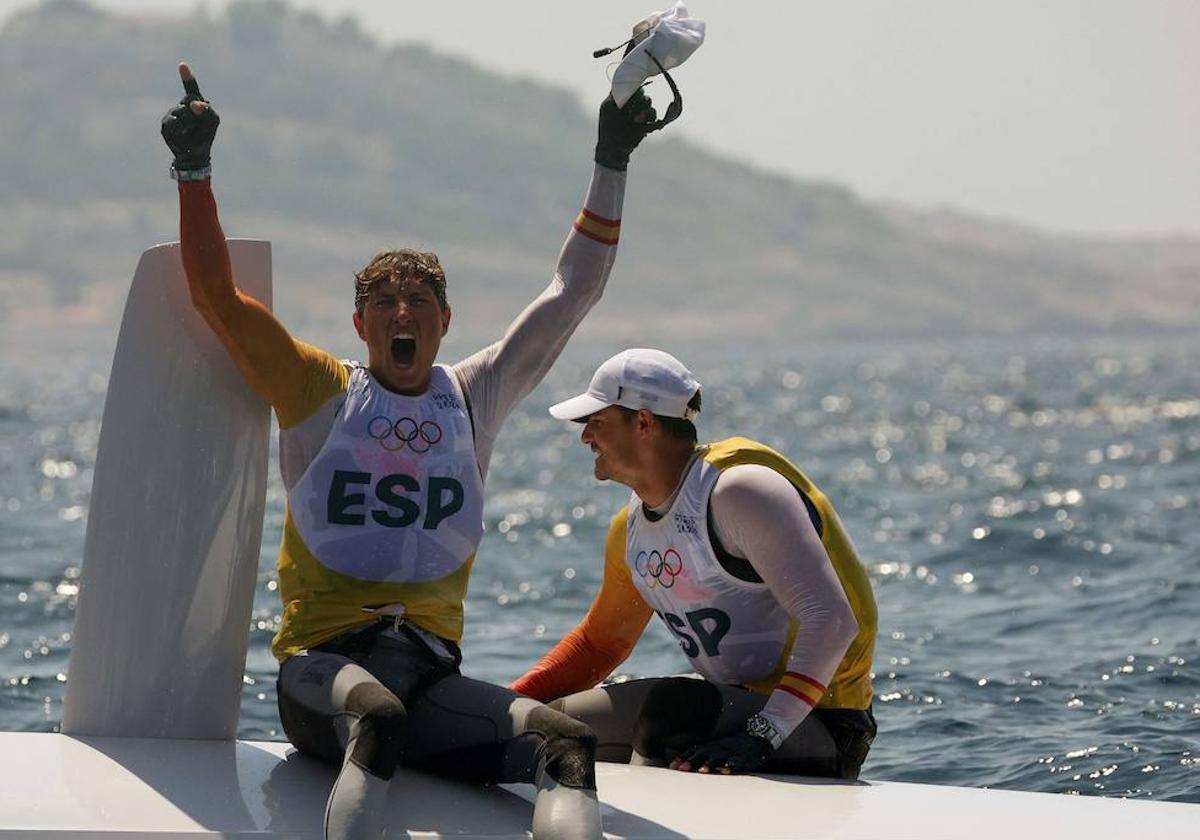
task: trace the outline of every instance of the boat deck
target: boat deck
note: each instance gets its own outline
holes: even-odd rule
[[[789,838],[848,838],[1012,840],[1013,836],[1071,838],[1191,837],[1200,823],[1200,808],[1194,805],[880,782],[849,783],[790,777],[718,777],[601,763],[597,776],[605,830],[611,838],[738,838],[745,840]],[[287,743],[72,737],[56,734],[0,733],[0,753],[7,758],[0,784],[0,837],[69,838],[320,838],[324,806],[334,776],[332,768],[297,754]],[[400,769],[392,786],[388,837],[423,838],[528,838],[533,788],[525,784],[481,788]]]

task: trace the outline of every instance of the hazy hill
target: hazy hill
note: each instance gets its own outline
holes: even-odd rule
[[[0,34],[0,331],[11,341],[52,329],[111,335],[136,257],[145,246],[176,237],[174,185],[165,177],[170,158],[157,133],[160,116],[181,95],[174,64],[187,57],[224,120],[215,150],[216,185],[228,234],[272,239],[275,244],[277,308],[292,327],[317,340],[347,331],[351,272],[378,250],[407,242],[436,247],[447,266],[458,334],[490,324],[489,335],[545,284],[590,172],[595,119],[562,90],[504,79],[414,45],[383,46],[349,20],[333,24],[273,2],[236,4],[225,17],[110,16],[73,0],[55,0],[16,16]],[[1133,329],[1189,326],[1200,309],[1200,243],[1194,240],[1130,241],[1067,239],[957,214],[872,205],[839,187],[772,176],[675,140],[668,129],[639,148],[631,168],[621,252],[608,295],[585,330],[665,343],[673,337],[775,339],[808,336]]]

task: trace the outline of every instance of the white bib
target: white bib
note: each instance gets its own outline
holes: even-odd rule
[[[365,367],[354,368],[346,394],[324,445],[287,497],[293,521],[308,550],[325,567],[360,580],[380,582],[422,582],[440,579],[456,570],[474,554],[482,535],[483,486],[475,453],[471,424],[463,396],[451,370],[435,365],[428,390],[421,396],[403,396],[383,389]]]
[[[637,591],[669,627],[697,672],[713,682],[728,684],[752,683],[769,678],[786,652],[790,618],[763,583],[750,583],[731,576],[720,564],[709,540],[708,501],[721,470],[699,457],[690,467],[673,505],[660,520],[652,521],[645,516],[641,500],[634,493],[629,504],[626,559]]]

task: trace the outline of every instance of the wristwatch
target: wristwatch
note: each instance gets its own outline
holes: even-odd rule
[[[172,166],[169,171],[170,176],[173,180],[180,181],[197,181],[209,179],[212,174],[212,167],[211,165],[196,169],[179,170]]]
[[[747,734],[767,741],[773,749],[778,749],[784,741],[784,737],[770,720],[761,714],[757,713],[748,718],[746,725]]]

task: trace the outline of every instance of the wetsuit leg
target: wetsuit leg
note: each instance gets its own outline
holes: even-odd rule
[[[771,756],[765,770],[773,773],[829,777],[841,777],[838,747],[818,713],[810,713]],[[736,686],[718,685],[722,703],[722,711],[712,737],[717,738],[745,731],[746,718],[760,711],[767,701],[766,697]]]
[[[587,724],[597,736],[597,760],[621,763],[630,763],[633,753],[633,733],[639,715],[648,693],[657,683],[658,679],[639,679],[595,688],[557,699],[547,705]]]
[[[694,746],[711,740],[718,728],[725,702],[719,687],[704,680],[684,677],[657,678],[641,708],[633,732],[634,757],[631,763],[658,766],[665,766]]]
[[[744,731],[746,719],[763,708],[766,697],[735,686],[718,685],[693,678],[670,677],[633,680],[592,689],[556,700],[550,705],[593,727],[598,737],[598,759],[661,766],[692,745]],[[842,777],[838,748],[818,713],[809,715],[778,749],[767,766],[771,772]]]
[[[465,780],[484,782],[528,782],[537,787],[533,821],[534,840],[593,840],[602,836],[594,776],[595,736],[587,726],[507,688],[456,675],[439,680],[413,704],[404,740],[405,764]]]
[[[318,651],[305,651],[290,658],[281,665],[278,693],[281,719],[289,740],[301,751],[342,766],[326,807],[325,834],[329,840],[378,839],[383,833],[388,784],[398,760],[405,710],[399,699],[366,670],[344,655]]]
[[[730,718],[739,713],[742,703],[738,693],[731,693],[727,699],[722,688],[703,680],[684,677],[665,677],[634,680],[600,687],[558,699],[552,706],[589,725],[596,731],[598,739],[598,759],[643,765],[665,766],[682,751],[711,738],[724,718],[726,705],[733,707]]]
[[[838,747],[819,715],[810,713],[771,756],[766,767],[767,772],[786,774],[837,778],[841,777]]]
[[[806,775],[828,775],[850,780],[857,779],[861,768],[876,734],[876,725],[871,708],[865,710],[823,707],[814,710],[804,722],[801,728],[811,720],[819,722],[834,745],[836,757],[832,762],[813,745],[798,745],[788,753],[781,749],[778,763],[780,769],[770,768],[776,772],[802,773]],[[813,756],[826,758],[822,766],[815,767],[811,766]],[[791,747],[789,743],[785,741],[784,748]],[[805,762],[810,762],[810,766],[805,767]]]

